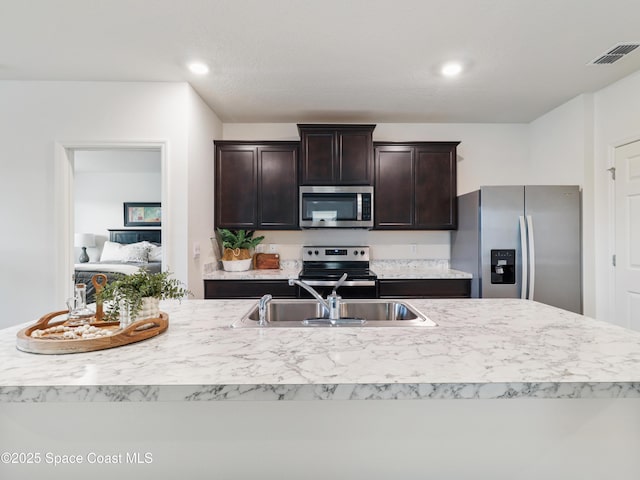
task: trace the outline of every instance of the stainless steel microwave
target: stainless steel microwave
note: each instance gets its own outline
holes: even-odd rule
[[[374,209],[373,186],[301,186],[299,192],[300,220],[299,224],[301,228],[373,228],[373,215]]]

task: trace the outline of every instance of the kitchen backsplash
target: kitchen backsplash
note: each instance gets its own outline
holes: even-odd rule
[[[366,245],[370,247],[371,262],[377,269],[402,267],[411,268],[449,269],[450,249],[450,231],[376,231],[349,229],[325,230],[279,231],[258,231],[255,235],[264,235],[265,239],[257,248],[257,252],[280,254],[282,268],[287,265],[295,268],[297,261],[301,266],[302,248],[306,245],[336,245],[345,246]],[[203,264],[203,274],[222,268],[218,261]],[[219,260],[219,253],[217,247],[213,247],[213,259]]]
[[[259,234],[265,236],[265,240],[260,246],[265,253],[279,253],[282,259],[300,259],[302,247],[306,245],[346,245],[366,245],[371,247],[371,260],[431,259],[450,260],[450,232],[446,231],[375,231],[352,229],[323,229],[321,230],[284,231],[260,231]]]
[[[449,245],[446,246],[446,255],[442,255],[441,248],[436,248],[432,245],[406,244],[398,244],[380,245],[352,243],[347,244],[341,243],[330,243],[330,245],[367,245],[370,247],[371,260],[423,260],[427,259],[448,262],[449,258]],[[323,243],[293,244],[269,244],[267,243],[259,245],[255,251],[269,253],[278,253],[282,260],[300,260],[302,249],[304,245],[329,245],[329,242]]]

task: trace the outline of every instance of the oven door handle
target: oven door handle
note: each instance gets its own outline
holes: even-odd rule
[[[373,286],[377,285],[375,280],[348,280],[343,282],[341,286],[346,287]],[[309,280],[299,279],[309,286],[319,286],[317,287],[325,286],[334,287],[339,281],[325,280]]]

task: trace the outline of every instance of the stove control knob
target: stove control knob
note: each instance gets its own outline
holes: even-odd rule
[[[361,250],[360,253],[361,255],[365,255],[365,251],[363,250]]]
[[[310,250],[308,250],[307,253],[309,256],[312,255],[313,252]]]
[[[316,250],[314,251],[315,255],[318,255],[320,253],[318,252],[320,251]]]
[[[359,252],[356,250],[354,250],[353,254],[357,256]]]

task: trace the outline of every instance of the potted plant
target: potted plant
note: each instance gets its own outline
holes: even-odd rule
[[[264,236],[254,237],[254,231],[221,229],[217,229],[221,241],[223,250],[222,261],[224,270],[229,271],[243,271],[250,269],[252,257],[252,250],[264,240]]]
[[[159,301],[167,299],[180,299],[191,293],[182,287],[181,282],[174,278],[170,278],[171,272],[161,272],[152,274],[143,269],[139,272],[129,275],[121,275],[96,294],[96,300],[111,303],[105,314],[106,319],[114,321],[120,320],[122,326],[134,321],[149,318],[157,318],[159,314]]]

